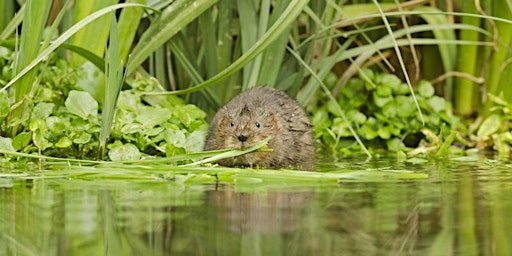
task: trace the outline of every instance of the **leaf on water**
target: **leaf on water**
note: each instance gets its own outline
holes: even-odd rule
[[[493,114],[485,119],[481,125],[477,132],[477,136],[481,138],[486,137],[497,132],[500,127],[501,119],[499,115],[495,114]]]
[[[140,152],[136,146],[130,143],[123,144],[119,143],[113,147],[109,150],[108,154],[110,159],[113,161],[128,161],[139,160],[141,156]]]
[[[89,116],[96,116],[98,113],[98,104],[96,100],[87,92],[72,90],[69,94],[65,102],[65,105],[68,111],[85,119]]]
[[[0,137],[0,149],[10,151],[16,151],[13,146],[11,138]]]

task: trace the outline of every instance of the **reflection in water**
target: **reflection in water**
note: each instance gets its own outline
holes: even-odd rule
[[[512,187],[510,183],[511,172],[507,167],[469,166],[456,169],[438,165],[428,171],[431,177],[427,180],[396,182],[346,182],[330,187],[321,186],[308,188],[284,189],[253,186],[253,190],[238,191],[236,187],[208,185],[200,186],[185,186],[169,182],[93,181],[36,179],[32,181],[0,182],[7,185],[0,188],[0,255],[238,255],[511,255],[511,239],[512,225],[509,215],[512,210]]]
[[[219,191],[209,191],[209,204],[215,206],[218,210],[219,217],[225,222],[226,229],[232,232],[242,233],[281,234],[287,234],[297,231],[300,227],[304,218],[304,212],[310,208],[312,192],[278,192],[256,193],[239,193],[235,192],[230,189]]]

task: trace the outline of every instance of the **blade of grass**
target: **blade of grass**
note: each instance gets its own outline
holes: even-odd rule
[[[260,39],[246,52],[229,66],[221,71],[213,77],[202,83],[189,88],[177,91],[168,92],[167,94],[183,94],[197,91],[210,86],[226,79],[227,77],[243,67],[258,55],[283,33],[293,21],[294,23],[297,17],[302,11],[305,6],[309,1],[307,0],[292,0],[283,13],[278,19]]]
[[[272,85],[276,86],[277,82],[278,76],[282,70],[282,64],[286,51],[286,47],[290,32],[292,26],[290,26],[282,32],[280,36],[265,49],[262,53],[261,61],[261,65],[258,78],[255,84],[262,85]],[[289,1],[276,1],[279,3],[272,5],[272,12],[269,18],[269,23],[274,24],[278,18],[282,15],[285,10]],[[295,84],[295,90],[298,91],[302,85],[299,82]]]
[[[510,85],[510,79],[508,75],[510,74],[510,65],[503,66],[507,59],[511,57],[510,50],[509,50],[512,40],[512,25],[509,23],[497,22],[495,25],[498,39],[497,44],[494,50],[492,58],[486,70],[486,92],[495,95],[500,95],[502,92],[508,102],[512,101],[512,88]],[[507,8],[509,1],[507,0],[496,0],[492,2],[493,8],[493,15],[502,19],[512,21],[512,15],[511,10]],[[485,115],[490,114],[490,108],[494,105],[492,101],[487,100],[484,105],[484,111]]]
[[[109,26],[104,25],[109,23],[109,17],[103,16],[93,21],[87,26],[77,32],[70,40],[71,44],[77,45],[87,49],[97,55],[101,56],[104,54],[108,35]],[[110,6],[118,2],[117,0],[91,0],[87,1],[75,1],[73,11],[73,17],[75,23],[87,17],[91,14],[108,6]],[[79,66],[84,63],[84,59],[77,55],[72,54],[70,57],[70,63],[74,66]]]
[[[166,9],[156,21],[144,32],[135,48],[133,50],[129,61],[127,65],[127,73],[128,75],[132,74],[141,63],[148,58],[151,53],[171,38],[188,24],[218,1],[216,0],[183,0],[181,1],[176,1]]]
[[[143,12],[143,8],[126,8],[122,10],[118,23],[120,56],[122,62],[126,64],[127,60],[129,54],[142,16]],[[146,3],[146,0],[127,0],[126,3],[135,3],[142,4]]]
[[[48,58],[51,53],[60,46],[74,34],[88,24],[98,18],[104,15],[109,13],[114,10],[131,7],[142,8],[151,8],[145,5],[125,3],[126,4],[119,4],[110,6],[100,10],[88,16],[84,19],[74,25],[56,39],[45,49],[31,62],[3,87],[0,90],[1,93],[10,87],[21,78],[23,77],[42,61]]]
[[[37,57],[40,50],[40,44],[43,37],[44,29],[52,1],[48,0],[42,0],[40,1],[32,0],[26,2],[27,7],[23,17],[23,29],[21,34],[19,54],[15,62],[15,74],[19,74],[25,68]],[[29,93],[33,88],[36,76],[36,72],[34,69],[16,83],[14,90],[14,100],[16,104],[23,101],[25,97],[29,97]],[[10,113],[10,118],[15,120],[22,119],[25,115],[25,103],[21,104]],[[17,127],[13,127],[13,134],[16,134]]]
[[[474,112],[478,98],[478,85],[468,79],[457,79],[456,82],[453,94],[454,98],[454,107],[456,112],[462,115],[468,115]],[[478,46],[474,45],[461,45],[459,48],[459,56],[457,64],[457,70],[466,73],[476,75],[477,70],[478,50]],[[460,40],[475,41],[479,40],[479,32],[472,30],[462,30],[460,33]],[[475,2],[461,1],[461,5],[462,11],[468,13],[476,13]],[[480,24],[480,19],[472,17],[463,16],[461,22],[461,23],[471,25],[478,27]]]
[[[26,5],[22,5],[21,7],[15,15],[11,19],[10,15],[5,15],[4,13],[4,19],[8,18],[7,19],[9,22],[5,24],[1,27],[0,28],[2,31],[0,34],[0,40],[5,40],[13,34],[16,29],[21,23],[23,19]],[[7,5],[9,1],[8,1],[3,2]]]
[[[122,64],[122,60],[120,55],[118,25],[115,16],[113,12],[111,19],[109,43],[106,56],[105,75],[106,82],[105,89],[105,95],[102,108],[102,118],[99,142],[99,155],[101,160],[104,156],[106,142],[110,135],[113,120],[118,97],[124,80],[124,69]]]
[[[397,44],[394,36],[391,36],[391,40],[393,43],[394,49],[398,59],[403,72],[405,78],[410,90],[411,94],[412,97],[414,101],[421,120],[424,126],[425,124],[425,120],[417,99],[417,98],[415,94],[404,62],[398,44]],[[387,18],[384,14],[383,10],[381,9],[377,0],[373,0],[373,1],[377,8],[385,25],[389,35],[393,35],[393,32]],[[407,28],[407,33],[409,33],[408,30]]]
[[[362,149],[368,157],[369,158],[373,157],[372,156],[369,152],[366,147],[357,134],[350,124],[347,117],[346,118],[345,112],[341,108],[337,102],[337,101],[331,93],[329,89],[310,67],[306,64],[298,54],[292,49],[288,47],[287,46],[288,51],[298,60],[300,64],[304,66],[309,73],[315,78],[322,88],[327,96],[328,96],[329,100],[335,103],[334,105],[339,114],[343,119],[355,139],[361,147]]]

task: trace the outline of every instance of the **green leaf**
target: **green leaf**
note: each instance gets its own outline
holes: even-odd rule
[[[10,110],[9,107],[9,102],[8,98],[7,93],[3,92],[1,93],[0,94],[0,123],[2,123],[7,115],[8,115]]]
[[[186,142],[186,137],[184,133],[180,130],[176,130],[168,129],[166,131],[165,138],[168,143],[173,145],[177,147],[184,147]]]
[[[35,119],[36,118],[45,119],[49,117],[52,113],[53,112],[54,104],[52,103],[40,102],[42,103],[38,103],[34,108],[32,112],[31,118]]]
[[[501,126],[501,118],[498,114],[493,114],[485,119],[479,128],[477,132],[477,136],[481,138],[486,137],[497,132]]]
[[[185,143],[184,147],[187,152],[198,152],[203,151],[205,140],[207,133],[205,130],[197,130],[188,135]]]
[[[68,111],[85,119],[86,119],[90,116],[96,116],[98,113],[98,104],[96,100],[87,92],[71,90],[65,102],[65,105]]]
[[[434,96],[427,100],[429,104],[435,112],[438,113],[446,110],[446,104],[447,104],[445,99],[441,97],[437,96]]]
[[[0,137],[0,149],[10,151],[16,151],[14,147],[13,148],[13,143],[11,138]]]
[[[375,105],[379,107],[383,107],[385,105],[390,101],[393,100],[393,97],[391,96],[382,97],[378,95],[378,94],[374,92],[373,94],[373,98]]]
[[[397,116],[399,110],[398,110],[396,102],[392,101],[390,101],[382,108],[382,112],[384,115],[386,120],[389,118],[392,118]],[[386,121],[385,120],[381,120],[384,121]]]
[[[175,1],[163,11],[159,19],[152,23],[150,27],[146,30],[133,50],[127,66],[127,74],[132,74],[139,65],[152,53],[171,38],[183,28],[205,11],[217,2],[217,0],[182,0],[178,1]]]
[[[112,161],[122,161],[139,160],[141,156],[141,154],[138,148],[134,145],[130,143],[122,144],[120,143],[110,149],[108,153],[109,157]]]
[[[30,132],[21,132],[14,137],[12,143],[13,147],[17,150],[20,150],[27,146],[30,142],[32,138],[32,133]]]
[[[377,86],[376,90],[376,94],[380,96],[381,97],[388,97],[392,95],[392,88],[387,86]]]
[[[69,137],[65,136],[63,137],[61,137],[57,143],[55,145],[56,147],[61,148],[66,148],[72,145],[73,143],[73,142]]]
[[[46,122],[42,119],[32,119],[31,121],[30,119],[29,127],[30,131],[45,130],[46,130],[47,126]]]
[[[136,120],[146,128],[152,128],[157,125],[161,124],[165,122],[172,117],[172,111],[168,109],[152,107],[144,107],[139,109],[138,114],[136,118]]]
[[[184,125],[188,127],[194,120],[199,119],[204,119],[206,115],[203,111],[196,106],[194,105],[189,104],[184,106],[175,108],[175,113],[174,113],[180,120]]]
[[[197,91],[220,82],[227,78],[236,71],[244,67],[244,65],[251,61],[263,51],[267,47],[280,37],[283,32],[288,29],[290,24],[296,22],[298,16],[302,13],[303,9],[309,2],[308,0],[291,0],[283,13],[276,21],[254,45],[241,56],[231,63],[232,64],[206,81],[189,88],[177,91],[173,91],[170,93],[179,94],[177,93],[183,94]],[[133,70],[129,68],[128,73]]]
[[[377,132],[378,132],[379,137],[385,140],[386,140],[390,139],[391,135],[391,133],[389,127],[385,126],[380,128],[379,128]]]
[[[435,92],[434,88],[430,82],[423,80],[418,84],[418,91],[419,95],[424,96],[422,97],[428,98],[433,96]]]
[[[405,144],[399,139],[397,138],[393,138],[393,139],[386,141],[387,146],[388,150],[395,152],[397,152],[405,148]]]
[[[381,84],[393,89],[393,91],[397,91],[402,83],[402,82],[396,75],[388,74],[384,74],[381,80]]]
[[[356,123],[361,124],[365,123],[367,119],[366,115],[361,112],[356,110],[352,110],[347,112],[347,117],[348,115],[349,119]]]
[[[73,143],[78,144],[85,144],[91,141],[92,135],[86,132],[85,132],[81,134],[80,135],[78,138],[73,139]]]
[[[416,113],[416,109],[412,107],[414,103],[412,98],[411,97],[401,96],[397,96],[395,100],[395,103],[397,107],[397,112],[398,117],[402,118],[406,118],[412,116]]]

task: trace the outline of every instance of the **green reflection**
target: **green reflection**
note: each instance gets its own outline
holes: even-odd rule
[[[0,255],[253,255],[509,255],[512,226],[508,216],[512,209],[512,187],[510,183],[511,173],[507,164],[486,165],[475,162],[439,162],[416,165],[384,160],[374,160],[369,162],[343,162],[343,169],[350,169],[355,172],[385,167],[389,170],[414,170],[428,175],[427,179],[410,179],[400,180],[393,176],[382,175],[377,179],[341,179],[338,184],[307,183],[253,182],[244,181],[232,184],[217,184],[210,179],[205,179],[203,184],[195,183],[189,184],[163,179],[137,181],[129,179],[73,179],[65,178],[16,180],[4,178],[0,183],[0,239]],[[243,178],[255,175],[265,178],[265,173],[247,172]],[[337,164],[334,173],[341,167]]]

